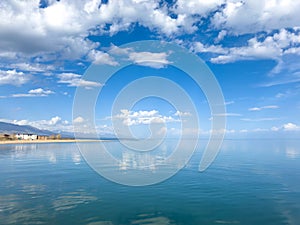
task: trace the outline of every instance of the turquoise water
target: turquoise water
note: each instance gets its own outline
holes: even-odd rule
[[[214,163],[203,173],[198,172],[198,167],[201,156],[201,149],[196,152],[186,167],[169,179],[159,184],[139,187],[131,187],[113,183],[100,176],[88,166],[80,154],[76,144],[72,143],[46,144],[0,145],[0,224],[87,224],[91,225],[110,224],[238,224],[264,224],[300,224],[300,140],[226,140],[223,144],[221,151]],[[93,142],[85,144],[93,149]]]

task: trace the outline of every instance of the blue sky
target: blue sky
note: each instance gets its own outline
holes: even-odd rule
[[[99,133],[108,134],[114,131],[110,118],[115,116],[126,120],[132,128],[148,125],[149,121],[159,120],[165,123],[170,132],[181,128],[178,126],[179,114],[188,116],[189,110],[179,112],[169,104],[160,99],[151,98],[145,99],[131,108],[125,109],[117,115],[110,115],[110,110],[103,107],[112,103],[118,91],[134,77],[150,75],[173,77],[173,81],[180,83],[191,95],[197,107],[202,134],[209,134],[211,115],[207,101],[201,90],[194,90],[191,82],[186,79],[179,80],[184,76],[181,71],[168,64],[168,53],[138,52],[123,51],[124,56],[132,63],[131,67],[123,69],[110,83],[104,84],[96,80],[86,80],[83,76],[90,65],[102,65],[117,66],[114,54],[123,49],[119,46],[135,41],[150,40],[165,41],[178,44],[202,58],[214,74],[220,85],[225,99],[227,122],[226,133],[231,136],[240,136],[275,137],[285,135],[289,136],[298,135],[300,130],[300,18],[297,11],[300,7],[300,1],[278,0],[241,1],[231,0],[189,0],[166,1],[150,0],[119,0],[101,1],[95,0],[83,1],[65,0],[23,1],[5,0],[0,2],[0,120],[23,125],[31,125],[43,129],[66,131],[72,131],[72,123],[84,124],[85,118],[81,117],[72,118],[72,106],[76,88],[95,89],[102,87],[106,93],[96,105],[96,126]],[[149,58],[163,63],[163,67],[144,66],[140,62]]]

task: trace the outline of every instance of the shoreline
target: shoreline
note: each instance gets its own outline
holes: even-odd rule
[[[0,141],[0,145],[7,144],[28,144],[45,143],[67,143],[84,142],[100,142],[105,141],[107,140],[103,140],[87,139],[60,139],[56,140],[10,140]]]

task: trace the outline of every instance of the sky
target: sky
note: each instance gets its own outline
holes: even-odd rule
[[[151,97],[143,99],[131,107],[120,109],[112,114],[110,108],[122,89],[131,82],[143,77],[151,76],[168,78],[184,89],[190,94],[198,112],[199,128],[202,134],[210,134],[212,115],[210,111],[210,103],[203,91],[196,87],[184,72],[176,67],[169,58],[173,52],[141,51],[123,46],[128,43],[147,40],[153,40],[175,44],[200,57],[213,73],[222,91],[226,108],[226,134],[233,137],[276,137],[280,136],[297,137],[300,133],[300,33],[299,0],[250,0],[246,1],[226,0],[179,0],[175,1],[143,0],[63,0],[59,1],[51,0],[3,0],[0,4],[0,121],[33,126],[54,131],[72,131],[74,124],[88,134],[89,129],[83,126],[87,119],[80,115],[73,116],[73,105],[75,93],[79,89],[89,91],[103,90],[103,94],[95,103],[95,124],[97,132],[106,135],[114,132],[113,119],[117,118],[124,125],[136,130],[136,135],[149,135],[144,127],[152,123],[165,124],[170,134],[177,134],[180,129],[180,120],[193,116],[188,108],[182,111],[163,99]],[[101,71],[96,79],[88,79],[85,75],[90,67],[118,67],[120,63],[116,60],[120,55],[131,64],[115,73],[111,79],[103,84]],[[181,132],[194,132],[191,127]],[[141,92],[141,88],[136,91]]]

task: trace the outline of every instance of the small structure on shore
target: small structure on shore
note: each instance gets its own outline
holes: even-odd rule
[[[18,140],[36,140],[38,139],[38,135],[34,134],[15,134],[15,138]]]

